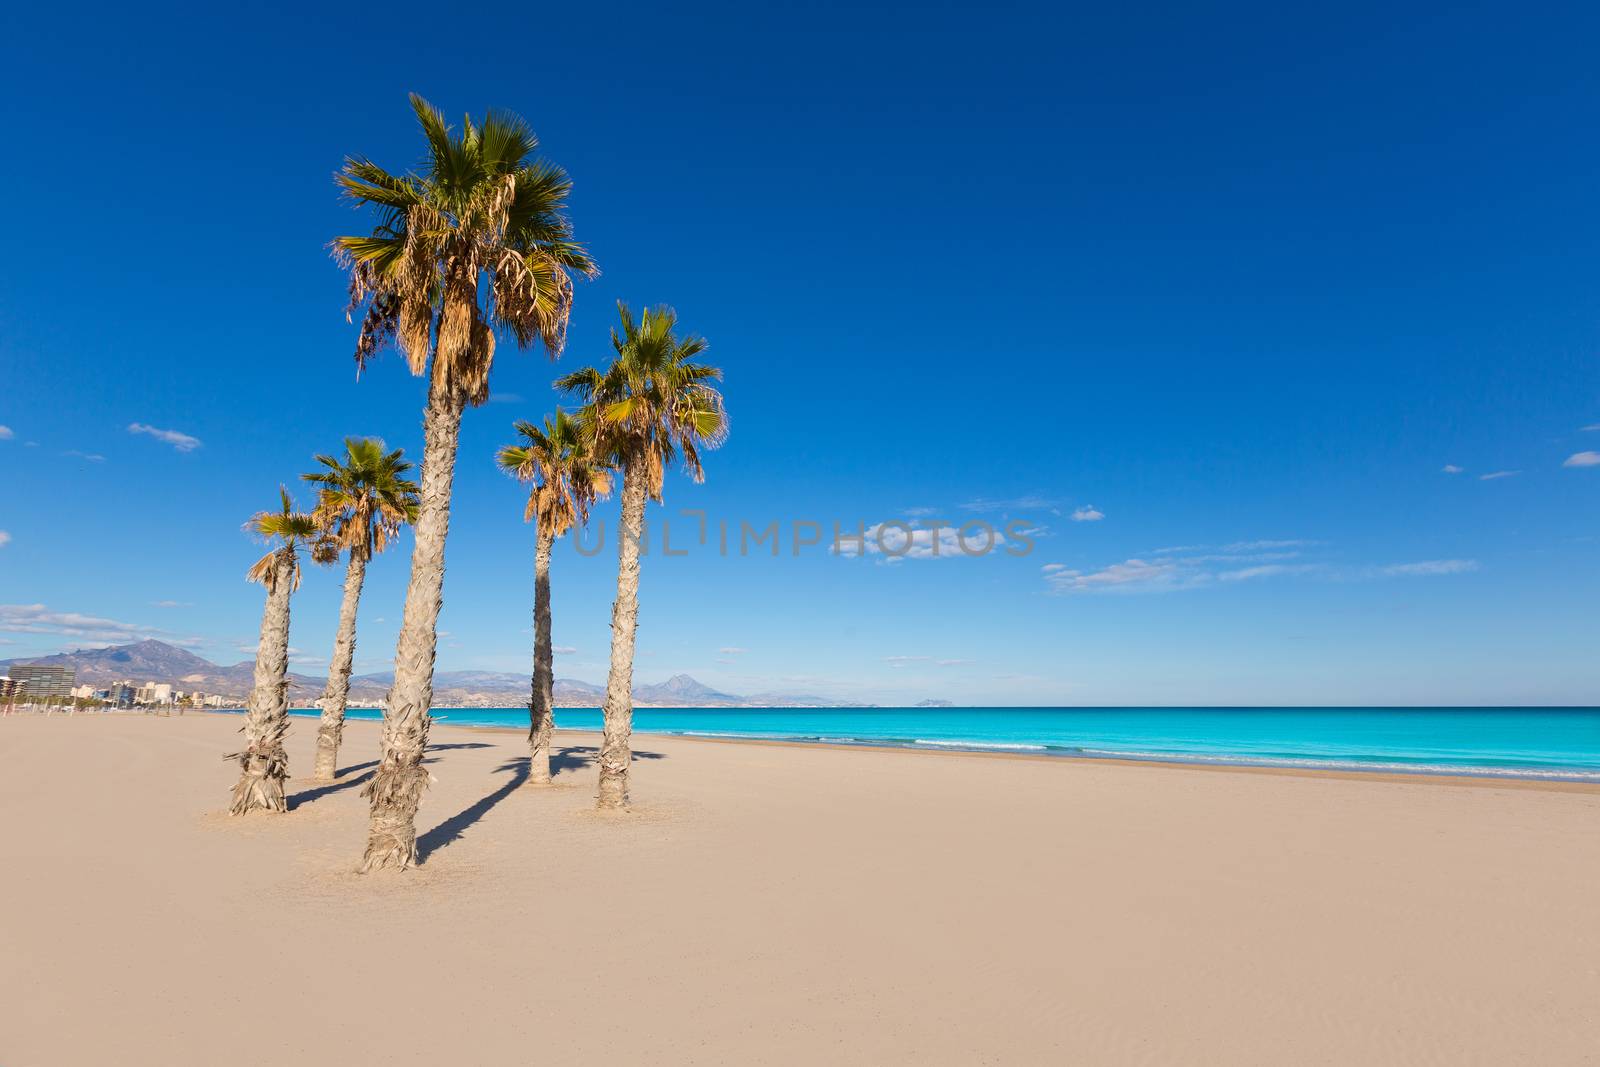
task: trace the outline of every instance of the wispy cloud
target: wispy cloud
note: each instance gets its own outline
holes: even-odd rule
[[[1095,571],[1086,572],[1068,568],[1065,564],[1047,564],[1042,569],[1047,585],[1053,592],[1068,593],[1122,589],[1133,590],[1153,590],[1178,588],[1183,582],[1181,567],[1172,559],[1152,560],[1133,558]]]
[[[918,663],[930,663],[936,666],[946,667],[970,663],[974,661],[964,658],[937,658],[926,655],[892,655],[882,657],[883,661],[896,668]]]
[[[1287,564],[1275,563],[1218,572],[1216,576],[1219,581],[1232,582],[1282,575],[1308,572],[1320,568],[1315,564]]]
[[[1451,475],[1463,473],[1465,469],[1463,467],[1453,464],[1447,464],[1442,468],[1442,472]]]
[[[1521,470],[1501,470],[1480,475],[1480,480],[1487,481],[1513,477],[1520,474]]]
[[[564,655],[570,655],[575,654],[579,651],[577,647],[573,646],[554,646],[552,649],[553,654]]]
[[[1355,580],[1394,577],[1459,574],[1475,570],[1480,566],[1475,560],[1457,559],[1428,560],[1378,566],[1352,567],[1305,559],[1299,549],[1279,549],[1263,552],[1204,551],[1204,546],[1190,546],[1190,554],[1163,554],[1148,558],[1136,557],[1095,570],[1079,570],[1062,563],[1047,564],[1040,569],[1048,590],[1053,593],[1126,592],[1158,592],[1186,590],[1301,575],[1321,577],[1330,580]],[[1263,547],[1321,544],[1313,541],[1249,541],[1222,547],[1248,550]]]
[[[9,440],[13,439],[15,435],[13,430],[8,426],[4,425],[0,425],[0,440]]]
[[[1306,539],[1270,539],[1266,540],[1240,541],[1221,546],[1222,552],[1254,552],[1264,550],[1297,549],[1320,546],[1325,542]]]
[[[12,538],[11,534],[8,531],[0,530],[0,547],[3,547],[11,542]]]
[[[967,529],[964,538],[961,531],[951,526],[932,528],[911,527],[893,522],[882,522],[865,529],[864,541],[858,542],[853,535],[841,537],[833,551],[846,558],[864,555],[882,556],[882,562],[893,563],[906,559],[967,558],[985,555],[999,550],[1008,543],[1004,534],[992,526],[985,529]]]
[[[72,449],[63,452],[62,456],[67,457],[80,458],[90,462],[102,462],[106,459],[103,455],[96,453],[91,453],[76,449]]]
[[[727,646],[719,649],[720,654],[726,656],[736,656],[744,654],[747,650],[746,648],[733,646]]]
[[[185,608],[194,606],[193,602],[188,602],[173,600],[160,600],[151,603],[154,607],[170,609],[173,608]]]
[[[1581,451],[1569,456],[1563,463],[1564,468],[1582,468],[1600,466],[1600,452],[1594,451]]]
[[[1092,505],[1079,506],[1073,511],[1070,517],[1073,522],[1093,522],[1105,519],[1105,514]]]
[[[52,636],[59,638],[73,638],[95,643],[112,644],[125,643],[155,638],[177,645],[194,646],[205,643],[197,638],[174,637],[158,628],[80,613],[52,611],[43,604],[0,604],[0,631]]]
[[[1581,432],[1600,432],[1600,423],[1587,425],[1581,428]]]
[[[1380,575],[1394,577],[1450,575],[1471,572],[1480,569],[1479,561],[1468,559],[1441,559],[1388,565],[1377,569]]]
[[[492,394],[488,399],[492,403],[504,404],[521,403],[524,399],[520,394],[507,392]]]
[[[135,422],[128,425],[127,429],[130,433],[147,435],[170,445],[179,452],[186,453],[201,447],[202,442],[194,436],[171,429],[162,429],[145,423]]]
[[[981,512],[1040,511],[1048,511],[1053,514],[1059,514],[1060,502],[1041,494],[1027,494],[1016,497],[1008,498],[978,498],[960,506],[963,510]]]

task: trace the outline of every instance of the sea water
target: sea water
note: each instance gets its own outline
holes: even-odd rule
[[[636,708],[635,733],[918,748],[1015,752],[1100,758],[1600,781],[1600,708],[826,708]],[[434,708],[435,720],[463,726],[526,727],[529,712],[520,708]],[[599,731],[602,717],[598,708],[556,708],[557,728]],[[380,718],[377,709],[349,709],[351,719]],[[294,715],[318,715],[315,708],[293,710]]]

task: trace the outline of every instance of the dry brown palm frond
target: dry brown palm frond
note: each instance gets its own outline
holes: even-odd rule
[[[273,550],[262,557],[247,571],[246,578],[247,582],[261,584],[267,587],[269,592],[275,587],[275,575],[277,550]]]

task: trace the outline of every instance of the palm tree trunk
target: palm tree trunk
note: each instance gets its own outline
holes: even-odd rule
[[[288,777],[287,758],[283,743],[288,726],[286,694],[290,600],[295,562],[293,547],[279,549],[263,615],[254,670],[254,682],[247,706],[243,732],[247,741],[245,749],[226,758],[238,758],[242,775],[233,790],[230,814],[239,815],[258,809],[277,812],[286,811],[283,781]]]
[[[549,754],[553,724],[553,668],[551,602],[549,571],[553,539],[551,534],[542,523],[537,535],[535,563],[534,658],[530,707],[530,761],[529,784],[545,785],[551,782]]]
[[[625,465],[623,475],[617,594],[613,607],[610,663],[603,715],[604,722],[599,757],[598,808],[620,810],[626,806],[628,777],[631,761],[632,674],[638,611],[637,607],[644,508],[646,501],[644,473]]]
[[[396,653],[394,682],[385,703],[380,766],[362,793],[370,800],[369,836],[361,870],[365,872],[390,867],[403,870],[416,862],[415,815],[430,778],[422,762],[428,739],[437,635],[437,620],[441,605],[453,474],[465,397],[447,383],[447,370],[435,360],[424,426],[425,442],[411,572]]]
[[[319,781],[333,781],[336,775],[337,757],[342,737],[355,646],[357,614],[367,561],[359,551],[352,549],[350,553],[336,639],[326,688],[321,702],[322,710],[317,737],[314,778]]]

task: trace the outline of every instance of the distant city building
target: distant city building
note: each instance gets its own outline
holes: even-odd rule
[[[130,682],[123,681],[112,685],[106,690],[106,697],[114,706],[122,708],[131,707],[135,701],[136,691]]]
[[[98,693],[94,686],[87,684],[75,687],[71,691],[72,697],[76,699],[91,699],[96,697]]]
[[[165,704],[172,703],[174,698],[173,686],[168,683],[158,683],[151,681],[138,688],[135,695],[135,702],[145,704]]]
[[[71,698],[75,680],[75,671],[73,667],[44,665],[13,665],[8,668],[9,675],[18,688],[17,699],[28,702],[56,699],[64,701]]]

